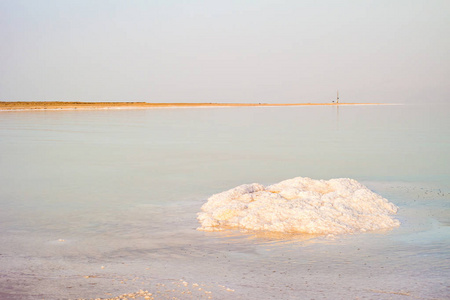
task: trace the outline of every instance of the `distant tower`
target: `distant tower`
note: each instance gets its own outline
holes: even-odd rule
[[[339,92],[337,89],[337,98],[336,103],[339,103]]]

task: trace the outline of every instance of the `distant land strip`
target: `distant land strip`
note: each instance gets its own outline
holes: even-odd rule
[[[0,110],[53,110],[92,109],[109,109],[132,108],[153,108],[176,107],[247,107],[270,106],[317,106],[366,105],[378,105],[383,103],[300,103],[222,103],[159,103],[137,102],[74,102],[52,101],[0,101]]]

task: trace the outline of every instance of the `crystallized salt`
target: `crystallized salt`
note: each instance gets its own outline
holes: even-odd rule
[[[397,213],[397,207],[355,180],[346,178],[326,180],[315,180],[308,178],[298,177],[265,187],[260,184],[245,184],[224,192],[211,196],[203,206],[197,218],[201,224],[200,230],[211,231],[232,228],[288,233],[333,234],[349,233],[391,228],[399,226],[400,222],[390,216]]]

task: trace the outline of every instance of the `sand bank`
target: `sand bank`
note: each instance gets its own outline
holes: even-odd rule
[[[276,106],[337,106],[360,105],[378,105],[382,103],[298,103],[158,103],[136,102],[72,102],[50,101],[24,101],[12,102],[0,101],[0,110],[64,110],[87,109],[118,109],[159,108],[182,107],[253,107]]]

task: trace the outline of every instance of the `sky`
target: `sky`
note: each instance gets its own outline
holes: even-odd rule
[[[291,0],[244,0],[236,1],[114,0],[0,0],[0,101],[134,101],[157,102],[237,102],[260,103],[331,102],[339,91],[341,102],[436,103],[450,103],[450,0],[309,1]]]

